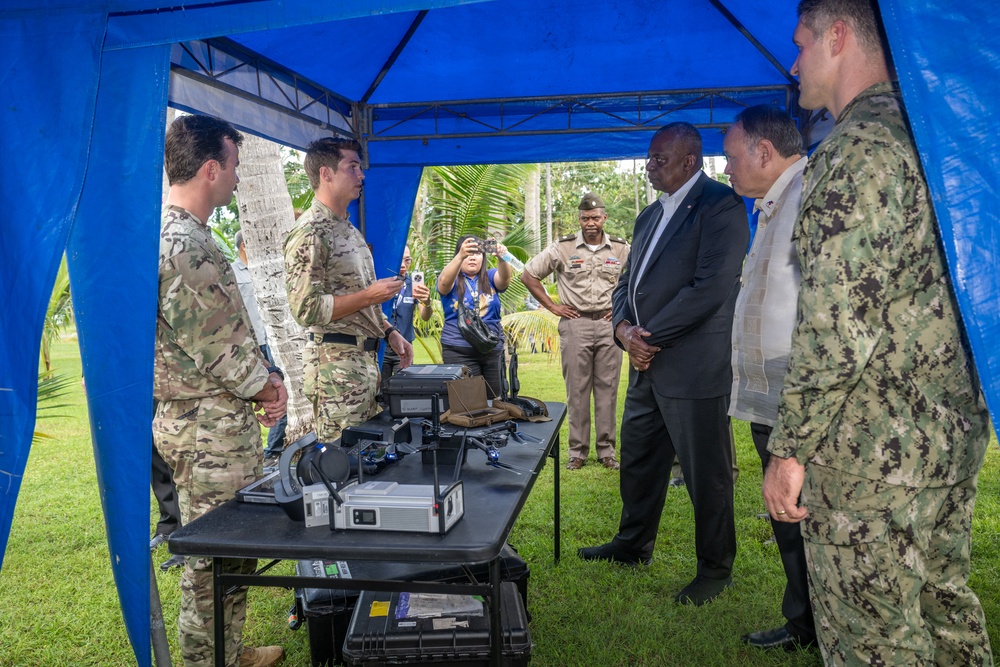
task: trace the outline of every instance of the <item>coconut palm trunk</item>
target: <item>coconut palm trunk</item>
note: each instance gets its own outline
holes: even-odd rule
[[[277,364],[282,368],[289,394],[286,442],[292,442],[313,429],[313,410],[303,391],[302,353],[306,340],[306,331],[293,320],[287,301],[283,255],[284,240],[294,223],[294,211],[286,183],[278,144],[247,134],[240,150],[239,184],[236,195],[240,221],[247,253],[247,262],[253,281],[259,309],[266,328],[269,346]]]

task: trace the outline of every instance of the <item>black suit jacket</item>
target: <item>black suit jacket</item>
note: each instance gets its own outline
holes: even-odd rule
[[[632,324],[638,323],[652,333],[645,342],[663,348],[654,357],[647,372],[657,393],[667,397],[691,399],[711,398],[729,394],[731,390],[731,330],[742,265],[748,244],[749,230],[746,209],[741,198],[730,188],[701,174],[673,216],[654,248],[645,248],[662,216],[662,206],[658,200],[644,209],[636,220],[630,257],[613,295],[613,326],[624,320]],[[647,252],[652,253],[637,286],[634,276]],[[634,287],[635,291],[635,311],[629,297]],[[630,382],[635,382],[637,372],[631,371]]]

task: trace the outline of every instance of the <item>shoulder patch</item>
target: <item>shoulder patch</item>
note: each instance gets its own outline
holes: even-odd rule
[[[629,243],[626,239],[619,237],[613,236],[609,236],[610,241],[624,244],[628,244]]]

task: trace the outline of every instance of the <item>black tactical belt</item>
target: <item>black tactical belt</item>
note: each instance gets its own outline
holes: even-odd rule
[[[360,346],[366,351],[377,351],[380,339],[374,338],[367,338],[361,339],[360,337],[346,334],[336,333],[325,333],[321,337],[309,332],[309,340],[322,343],[335,343]]]
[[[597,320],[602,319],[608,314],[609,310],[600,310],[602,311],[584,312],[579,312],[580,317],[593,320]]]

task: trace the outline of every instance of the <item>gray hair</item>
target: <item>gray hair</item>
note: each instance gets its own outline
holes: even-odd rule
[[[736,116],[734,124],[739,124],[746,136],[747,145],[752,149],[760,140],[766,140],[771,142],[780,156],[786,158],[803,154],[803,139],[792,118],[785,112],[777,108],[764,105],[757,105],[745,109]]]

